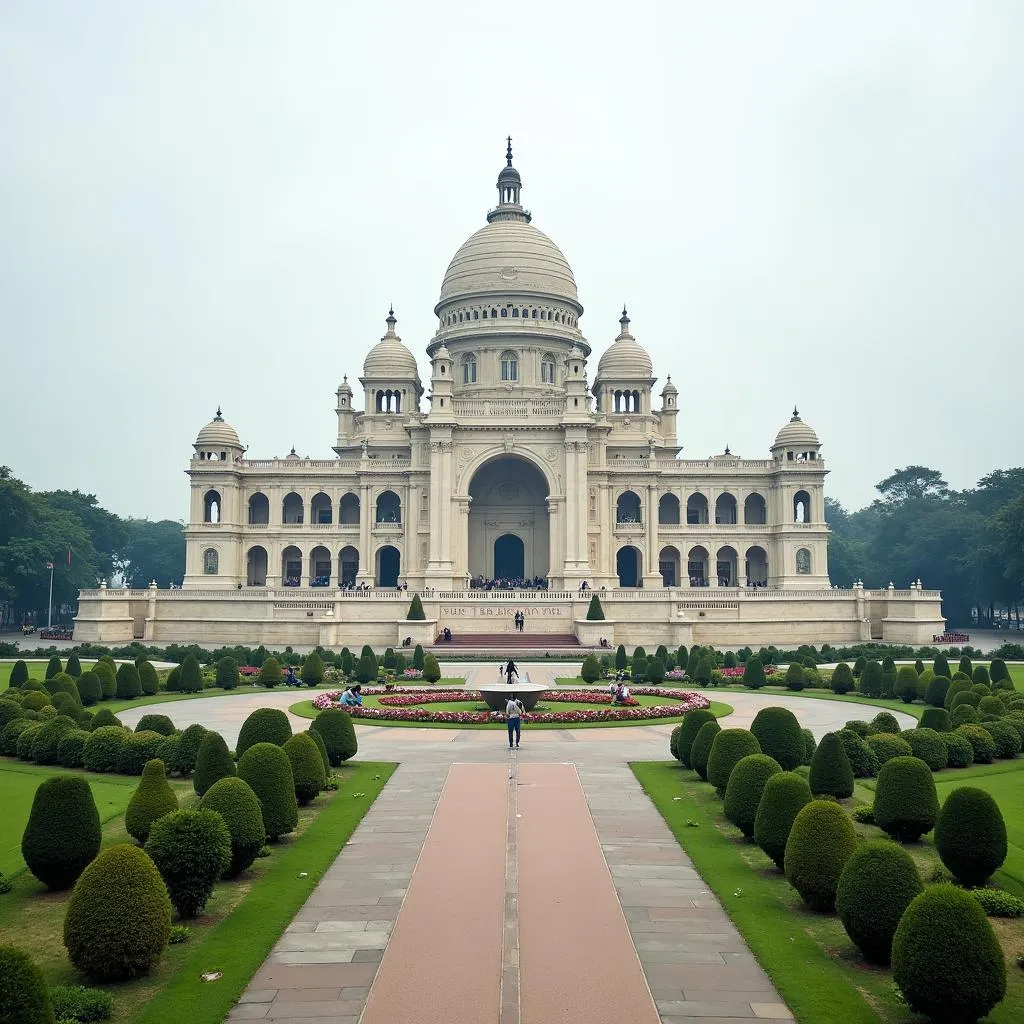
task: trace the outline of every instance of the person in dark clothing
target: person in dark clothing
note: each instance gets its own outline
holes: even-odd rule
[[[509,659],[505,667],[506,682],[510,685],[512,685],[514,680],[513,677],[518,681],[518,670],[513,660]]]

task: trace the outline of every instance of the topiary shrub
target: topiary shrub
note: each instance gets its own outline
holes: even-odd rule
[[[855,689],[855,681],[850,667],[845,661],[838,664],[833,672],[830,684],[832,691],[838,695],[842,695],[851,692]]]
[[[15,719],[23,717],[25,713],[19,702],[6,698],[0,698],[0,730],[9,722]]]
[[[868,747],[875,756],[879,766],[896,757],[903,757],[912,756],[913,752],[911,747],[902,737],[886,733],[877,733],[869,736],[865,741]]]
[[[225,690],[232,690],[238,687],[240,680],[240,675],[237,663],[233,657],[226,656],[218,660],[216,668],[215,685]]]
[[[933,772],[944,769],[947,765],[948,757],[946,747],[939,733],[930,728],[924,727],[904,731],[900,738],[908,744],[913,756],[925,762]]]
[[[377,680],[378,668],[376,659],[372,653],[362,655],[356,665],[354,672],[356,680],[361,683],[366,684]],[[434,657],[429,654],[424,660],[424,672],[425,674],[427,660]],[[436,659],[434,661],[436,665]]]
[[[8,722],[0,733],[0,749],[6,756],[16,756],[21,734],[35,724],[30,719],[23,717]]]
[[[774,758],[762,753],[752,753],[740,759],[731,772],[725,793],[724,810],[725,817],[740,830],[747,839],[752,839],[758,809],[764,789],[769,779],[783,770]]]
[[[63,671],[63,666],[58,656],[52,655],[49,660],[45,672],[45,679],[50,680]]]
[[[817,747],[817,742],[811,730],[806,728],[801,729],[804,745],[804,754],[800,765],[809,766]]]
[[[245,753],[248,748],[256,743],[272,743],[281,747],[291,737],[292,731],[287,715],[284,711],[274,708],[259,708],[248,715],[241,728],[236,747],[237,754],[239,758]]]
[[[785,678],[785,683],[788,690],[795,691],[802,691],[806,685],[806,673],[804,668],[800,663],[793,662],[788,666]]]
[[[980,704],[981,696],[969,690],[964,690],[954,694],[949,703],[949,711],[954,712],[958,706],[967,705],[977,710]]]
[[[180,666],[180,672],[177,683],[179,691],[187,693],[200,693],[203,688],[203,679],[202,670],[197,658],[190,654],[185,657]]]
[[[325,672],[324,664],[318,653],[314,651],[307,656],[302,665],[300,676],[302,682],[309,687],[315,687],[321,685],[323,681]]]
[[[166,738],[159,733],[149,731],[130,734],[118,755],[116,771],[121,774],[138,776],[142,774],[146,764],[157,757],[159,749]]]
[[[593,594],[591,598],[586,616],[587,621],[604,621],[605,617],[601,603],[597,594]]]
[[[685,714],[681,724],[679,738],[677,744],[677,758],[685,768],[693,768],[690,759],[690,753],[694,740],[702,725],[711,721],[715,721],[715,715],[708,709],[699,709]]]
[[[802,730],[796,717],[789,709],[778,707],[770,707],[759,710],[751,725],[750,732],[757,738],[761,751],[776,760],[784,770],[789,771],[804,763],[805,742]]]
[[[309,728],[319,734],[323,740],[332,767],[338,767],[357,753],[358,745],[355,731],[350,715],[340,709],[327,709],[319,713]]]
[[[247,783],[237,777],[224,777],[215,782],[205,793],[200,803],[200,808],[218,813],[224,821],[231,839],[231,856],[229,864],[222,874],[223,878],[234,878],[252,864],[266,840],[260,803],[256,795]]]
[[[108,992],[83,986],[57,985],[50,988],[50,996],[58,1024],[68,1024],[73,1021],[77,1024],[87,1024],[91,1022],[109,1020],[113,1013],[113,998]]]
[[[180,692],[181,665],[172,667],[166,678],[165,686],[167,693],[173,693]]]
[[[991,735],[995,745],[995,757],[1002,759],[1012,759],[1018,756],[1022,750],[1021,733],[1013,725],[1007,722],[999,720],[985,723],[983,727]]]
[[[1007,854],[1007,834],[1004,819],[997,803],[989,793],[979,788],[965,786],[953,789],[942,806],[935,828],[934,842],[942,862],[961,884],[972,887],[981,886],[1002,866]]]
[[[715,661],[708,655],[701,655],[693,677],[695,681],[702,686],[706,686],[710,684],[715,667]]]
[[[936,676],[944,676],[948,678],[952,677],[948,662],[945,655],[940,652],[935,658],[932,667]]]
[[[756,813],[754,822],[753,839],[766,855],[771,858],[779,869],[783,869],[786,846],[793,822],[801,809],[813,799],[807,782],[802,776],[792,772],[782,772],[771,776],[766,781]]]
[[[938,801],[931,769],[919,758],[909,756],[893,758],[881,767],[875,789],[874,814],[876,824],[890,836],[900,842],[915,841],[934,827],[938,816]]]
[[[890,963],[893,938],[901,917],[909,904],[924,888],[913,860],[901,846],[881,839],[863,842],[853,851],[840,877],[836,893],[836,910],[846,932],[868,962],[884,966]]]
[[[116,695],[118,699],[134,699],[142,695],[141,681],[138,670],[132,662],[125,662],[118,667],[116,675]]]
[[[157,753],[157,757],[164,762],[165,766],[172,764],[178,756],[178,752],[181,744],[181,733],[175,733],[170,736],[165,738],[158,748]]]
[[[964,737],[971,744],[974,762],[981,764],[991,763],[995,759],[996,749],[995,742],[991,734],[983,726],[972,724],[966,724],[956,727],[955,733]]]
[[[870,724],[870,733],[885,733],[897,735],[902,731],[895,716],[888,712],[882,711],[877,714],[872,720]]]
[[[325,780],[330,778],[330,768],[331,768],[329,756],[323,739],[320,733],[310,728],[306,732],[316,745],[324,767],[325,776]]]
[[[72,886],[100,850],[101,830],[99,814],[88,782],[80,775],[57,775],[44,780],[36,790],[28,822],[22,837],[21,848],[23,858],[31,873],[50,889],[63,889]]]
[[[580,672],[580,676],[584,682],[592,684],[600,678],[600,666],[596,657],[592,654],[588,654],[583,661]]]
[[[918,697],[918,673],[912,665],[903,665],[898,668],[896,684],[896,695],[905,703],[913,703]]]
[[[108,662],[104,661],[99,661],[93,666],[92,671],[100,680],[101,686],[101,699],[105,700],[110,699],[116,696],[116,670],[112,668]]]
[[[197,753],[193,777],[193,788],[201,798],[219,779],[235,777],[236,767],[223,736],[217,732],[207,731],[201,740]]]
[[[620,644],[616,649],[615,660],[615,667],[617,671],[622,671],[627,667],[628,661],[624,645]]]
[[[958,734],[954,731],[939,734],[946,748],[948,769],[970,767],[974,762],[973,747],[967,738]]]
[[[664,663],[659,657],[655,656],[648,661],[645,674],[646,681],[651,684],[657,685],[664,681],[666,669]]]
[[[18,758],[22,760],[30,761],[32,757],[32,751],[35,739],[41,731],[45,722],[34,722],[18,736],[16,753]]]
[[[178,809],[179,805],[178,798],[167,780],[164,762],[157,757],[146,762],[142,772],[142,777],[131,798],[125,813],[125,829],[141,845],[145,845],[153,823],[162,816]]]
[[[702,780],[707,781],[708,761],[714,740],[721,729],[716,720],[704,723],[698,731],[690,750],[690,766]]]
[[[413,667],[419,671],[423,671],[425,664],[425,657],[422,645],[417,644],[414,650],[413,661]]]
[[[85,706],[92,706],[99,702],[103,696],[101,678],[94,671],[85,671],[77,679],[77,687],[81,703]]]
[[[847,862],[857,845],[858,838],[850,817],[838,804],[827,800],[812,800],[799,811],[793,823],[786,846],[784,868],[787,879],[797,891],[806,905],[814,910],[830,912],[834,910],[838,883]]]
[[[78,698],[77,687],[72,677],[62,672],[44,682],[44,690],[52,696],[62,692],[71,695],[77,700]]]
[[[828,794],[844,800],[852,795],[854,783],[854,775],[842,741],[836,733],[827,733],[818,745],[810,764],[809,782],[811,791],[814,795]]]
[[[268,657],[262,664],[257,682],[267,688],[273,688],[280,684],[282,680],[281,669],[280,664],[276,658],[272,657]]]
[[[940,706],[926,708],[922,713],[919,724],[921,728],[931,729],[937,732],[947,732],[951,731],[950,713]]]
[[[298,821],[298,812],[293,775],[289,759],[280,746],[260,741],[244,752],[238,763],[238,776],[252,788],[260,802],[264,825],[268,838],[275,839],[294,830]]]
[[[168,716],[161,714],[145,714],[140,719],[135,728],[135,733],[146,731],[156,732],[166,737],[171,735],[176,731],[173,722]]]
[[[93,732],[102,727],[109,726],[123,727],[123,723],[107,708],[102,708],[96,712],[90,724],[90,731]]]
[[[86,730],[74,729],[65,733],[58,742],[57,749],[57,763],[67,768],[79,768],[83,766],[84,750],[85,743],[90,735]]]
[[[984,665],[977,665],[974,669],[971,675],[974,684],[989,686],[991,681],[988,670]]]
[[[959,704],[950,715],[952,727],[955,729],[961,725],[976,724],[980,723],[980,715],[976,709],[968,704]]]
[[[157,694],[159,690],[159,676],[154,666],[147,660],[142,660],[137,667],[142,694],[148,696],[152,696]]]
[[[414,594],[407,613],[407,621],[425,621],[426,617],[420,596],[418,594]]]
[[[86,770],[101,773],[115,771],[122,748],[126,745],[132,734],[125,728],[118,726],[101,726],[92,730],[83,750],[83,766]]]
[[[761,660],[756,656],[751,656],[746,662],[744,666],[743,685],[747,688],[755,690],[762,688],[767,684],[767,680]]]
[[[283,749],[288,757],[291,764],[297,802],[301,806],[308,804],[323,790],[326,784],[326,774],[320,754],[315,743],[305,732],[294,735],[283,745]]]
[[[998,696],[992,695],[986,695],[981,698],[978,707],[979,712],[983,714],[989,714],[998,716],[1002,714],[1004,710],[1004,706],[1003,702]]]
[[[39,711],[44,707],[50,705],[50,695],[47,693],[41,693],[34,691],[30,691],[23,697],[21,705],[24,710],[29,711]]]
[[[884,675],[881,664],[873,660],[866,663],[859,679],[859,690],[865,697],[877,698],[882,696],[883,680]]]
[[[867,663],[867,659],[864,655],[860,655],[855,660],[852,671],[855,679],[859,679]]]
[[[720,796],[724,796],[732,770],[743,757],[761,752],[757,739],[748,729],[730,728],[718,731],[712,743],[707,764],[707,781],[714,785]]]
[[[911,902],[900,921],[893,940],[892,951],[893,978],[909,1007],[933,1021],[972,1024],[988,1014],[1006,995],[1006,972],[1004,955],[997,938],[979,903],[971,895],[947,883],[928,887]]]
[[[19,659],[13,666],[8,684],[10,688],[20,688],[30,677],[27,665],[24,660]]]
[[[46,722],[40,730],[35,734],[30,753],[31,760],[40,765],[51,765],[57,763],[57,749],[60,739],[69,732],[77,728],[75,720],[64,715],[59,715]]]
[[[215,811],[201,808],[171,811],[153,822],[144,850],[152,859],[165,883],[172,903],[181,918],[194,918],[204,909],[216,882],[230,865],[232,853],[231,837],[224,819]]]
[[[993,686],[998,683],[1007,680],[1011,682],[1011,689],[1013,689],[1011,677],[1004,660],[999,658],[994,658],[990,664],[989,671],[990,680]]]
[[[54,1024],[55,1017],[48,988],[41,972],[27,953],[9,946],[0,946],[0,1014],[4,1024]]]
[[[670,740],[669,745],[671,754],[674,759],[679,760],[678,746],[679,740],[682,730],[682,726],[681,724],[674,727],[670,735]]]
[[[431,683],[437,682],[441,677],[441,671],[436,657],[432,654],[427,654],[424,660],[423,677],[424,681]]]

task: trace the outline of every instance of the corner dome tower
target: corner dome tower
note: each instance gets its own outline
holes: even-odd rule
[[[778,432],[770,451],[778,458],[785,457],[789,460],[812,460],[820,458],[821,441],[813,428],[802,420],[796,407],[794,407],[792,417]]]
[[[193,444],[196,452],[195,457],[201,460],[218,461],[227,461],[233,458],[240,458],[245,450],[235,429],[224,420],[220,407],[218,407],[215,417],[200,430]]]
[[[416,359],[410,349],[404,345],[395,331],[396,320],[392,307],[386,320],[387,329],[385,334],[369,352],[364,362],[363,379],[413,380],[418,378],[418,369]]]
[[[616,339],[599,359],[596,381],[607,381],[644,380],[650,382],[653,376],[653,365],[649,354],[635,339],[629,331],[630,320],[624,306],[620,322],[620,332]]]

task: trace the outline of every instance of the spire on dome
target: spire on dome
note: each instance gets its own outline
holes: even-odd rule
[[[223,421],[222,411],[219,405],[218,406],[214,420],[217,421]]]
[[[621,330],[618,338],[631,338],[632,336],[629,331],[630,319],[625,305],[624,303],[622,314],[619,321]]]
[[[507,150],[506,154],[507,164],[508,167],[512,167],[512,140],[511,136],[507,136]]]
[[[522,183],[520,174],[514,167],[512,161],[512,138],[507,136],[506,165],[499,173],[497,184],[499,199],[499,207],[488,215],[489,222],[493,219],[521,219],[525,217],[528,222],[530,216],[523,211],[520,205],[520,194]]]
[[[799,412],[795,404],[792,416],[792,421],[796,421],[800,420]]]
[[[397,322],[397,320],[394,314],[393,305],[390,305],[388,317],[386,319],[387,328],[386,335],[381,339],[382,341],[388,338],[396,338],[395,326]]]

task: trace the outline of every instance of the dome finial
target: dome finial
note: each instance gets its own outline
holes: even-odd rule
[[[625,303],[624,304],[622,314],[619,321],[622,328],[623,333],[625,333],[630,322]]]
[[[215,421],[222,421],[223,419],[222,413],[220,405],[218,405],[215,417]]]
[[[386,318],[387,330],[386,337],[391,337],[395,336],[395,327],[397,320],[394,315],[393,305],[390,305],[388,317]]]
[[[800,419],[798,410],[795,404],[792,416],[792,420],[795,421]]]
[[[509,135],[507,138],[507,150],[506,154],[507,166],[511,167],[513,158],[512,149],[512,137]]]

